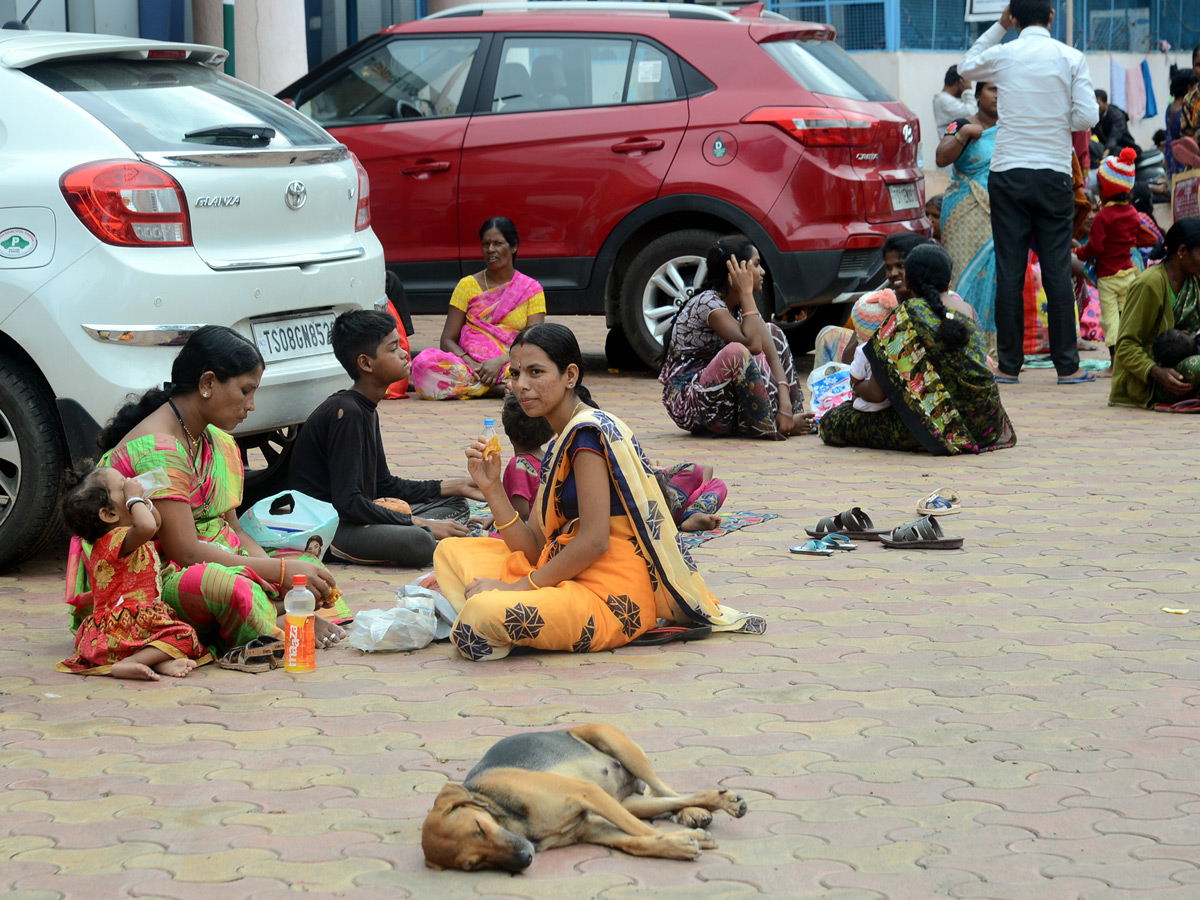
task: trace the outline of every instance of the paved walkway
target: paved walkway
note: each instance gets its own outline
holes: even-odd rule
[[[770,617],[767,634],[588,655],[531,655],[472,665],[439,644],[412,654],[366,655],[346,647],[323,653],[316,673],[247,675],[206,667],[181,683],[148,684],[56,674],[52,665],[72,649],[62,599],[61,550],[0,579],[0,888],[9,898],[281,898],[302,891],[343,898],[738,898],[762,895],[857,900],[946,897],[1030,900],[1194,899],[1200,896],[1200,609],[1176,616],[1161,609],[1200,607],[1196,592],[1200,499],[1193,476],[1199,419],[1106,408],[1107,383],[1058,388],[1050,371],[1028,372],[1003,394],[1020,437],[1014,450],[956,459],[831,449],[808,437],[782,444],[689,438],[669,425],[652,378],[606,372],[596,355],[586,380],[601,403],[630,422],[652,457],[711,461],[731,485],[729,509],[777,513],[778,519],[707,542],[693,553],[717,595]],[[717,818],[710,829],[721,846],[692,863],[639,860],[590,845],[545,852],[523,876],[428,871],[419,850],[419,825],[445,779],[458,779],[501,735],[586,722],[613,722],[630,732],[676,789],[735,788],[750,802],[745,819]],[[967,541],[963,552],[891,551],[874,544],[827,560],[796,557],[787,550],[818,517],[860,504],[882,525],[909,521],[917,498],[942,485],[956,487],[967,507],[944,526]],[[384,406],[390,463],[406,475],[458,473],[464,442],[497,407],[489,401],[427,405],[410,400]],[[343,568],[336,573],[355,608],[382,604],[412,572]],[[604,343],[599,319],[567,319],[595,355]],[[436,339],[441,323],[422,317],[417,347]]]

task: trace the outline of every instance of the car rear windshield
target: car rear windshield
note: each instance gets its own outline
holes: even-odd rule
[[[76,104],[111,130],[135,152],[155,152],[204,149],[215,144],[223,148],[281,149],[288,147],[320,147],[336,145],[336,141],[314,123],[271,96],[203,65],[170,61],[89,60],[48,62],[26,69],[26,73]],[[247,126],[272,128],[275,133],[271,139],[248,142],[238,131],[245,133]]]
[[[855,63],[847,53],[835,41],[771,41],[760,46],[792,76],[794,80],[811,93],[864,101],[891,101],[895,98],[881,85]]]

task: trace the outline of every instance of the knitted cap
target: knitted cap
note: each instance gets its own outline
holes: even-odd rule
[[[894,291],[889,288],[862,295],[852,308],[851,318],[859,343],[866,343],[898,304]]]
[[[1136,151],[1129,146],[1121,150],[1119,156],[1110,156],[1104,159],[1099,166],[1098,177],[1101,195],[1107,197],[1131,191],[1135,182],[1135,173]]]

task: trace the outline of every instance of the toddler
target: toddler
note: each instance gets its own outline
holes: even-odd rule
[[[1170,329],[1157,336],[1152,344],[1151,351],[1156,364],[1165,368],[1174,369],[1186,381],[1194,387],[1200,386],[1200,346],[1196,337],[1185,331],[1177,329]],[[1174,403],[1182,398],[1170,395],[1159,385],[1155,382],[1155,398],[1158,403]]]
[[[161,674],[184,678],[192,669],[213,659],[190,624],[182,622],[160,598],[160,561],[152,541],[161,523],[160,514],[145,497],[142,485],[109,467],[93,468],[90,462],[66,473],[63,480],[68,490],[63,502],[63,517],[68,528],[85,542],[84,562],[92,585],[92,611],[82,622],[76,634],[75,655],[55,666],[59,671],[157,681]]]
[[[851,317],[856,339],[849,373],[854,394],[853,407],[861,412],[876,412],[889,408],[891,403],[874,384],[871,366],[864,352],[865,346],[898,304],[895,293],[890,289],[885,288],[863,296],[853,305]]]

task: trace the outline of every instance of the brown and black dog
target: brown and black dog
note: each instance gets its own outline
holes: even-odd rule
[[[622,731],[609,725],[585,725],[562,731],[517,735],[504,738],[490,749],[468,775],[463,785],[448,783],[443,787],[422,827],[422,845],[427,865],[436,869],[500,869],[519,873],[531,864],[534,852],[577,843],[592,843],[615,848],[633,855],[690,860],[717,845],[704,829],[711,823],[713,811],[722,810],[737,818],[746,814],[748,804],[738,795],[728,790],[709,790],[686,796],[676,795],[655,773],[642,749]],[[663,832],[641,820],[670,814],[686,828]],[[641,781],[653,794],[641,794]]]

